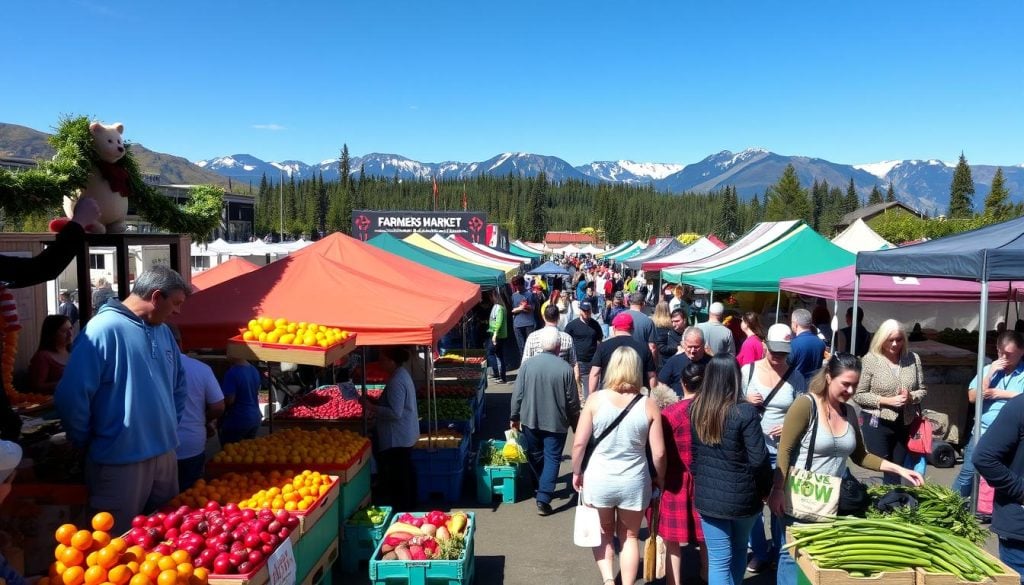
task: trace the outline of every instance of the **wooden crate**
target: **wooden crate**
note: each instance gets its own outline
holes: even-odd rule
[[[228,340],[226,352],[228,356],[252,361],[285,362],[323,367],[329,366],[355,349],[356,345],[356,334],[350,334],[348,338],[341,342],[325,349],[299,346],[290,347],[278,344],[272,344],[244,341],[239,335]]]
[[[952,574],[948,573],[930,573],[918,568],[917,571],[917,585],[966,585],[973,582],[961,580]],[[1003,568],[1004,574],[993,577],[979,583],[987,584],[1006,585],[1017,585],[1021,582],[1018,573],[994,556],[983,550],[979,549],[983,555],[999,564]]]
[[[909,570],[894,572],[885,572],[866,578],[856,577],[843,570],[837,569],[826,569],[818,567],[811,556],[798,550],[795,553],[798,570],[797,585],[857,585],[919,585],[915,571]]]

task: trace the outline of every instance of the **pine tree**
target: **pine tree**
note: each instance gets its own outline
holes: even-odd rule
[[[883,202],[883,197],[876,183],[873,187],[868,199],[867,204],[870,205],[878,204]]]
[[[894,183],[890,182],[887,191],[885,199],[886,202],[895,202],[896,200],[893,184]]]
[[[851,176],[848,186],[843,204],[842,211],[843,215],[857,210],[860,206],[860,201],[855,186],[853,178]]]
[[[816,231],[820,231],[821,222],[821,218],[824,211],[825,201],[828,190],[827,182],[820,185],[816,178],[812,186],[811,195],[812,212],[811,215],[811,226]]]
[[[722,205],[719,223],[722,237],[728,241],[731,241],[736,238],[740,229],[739,220],[738,198],[736,194],[736,187],[727,185],[722,196]]]
[[[750,203],[751,214],[752,220],[752,224],[756,224],[763,221],[763,212],[761,204],[759,199],[757,193],[755,193]]]
[[[530,237],[535,241],[543,241],[547,231],[547,211],[548,201],[547,197],[548,187],[547,177],[545,172],[541,171],[533,182],[527,200],[528,203],[526,211]]]
[[[992,182],[989,194],[986,197],[984,204],[984,215],[994,221],[999,222],[1012,218],[1013,206],[1010,202],[1010,198],[1009,193],[1005,185],[1004,175],[1001,166],[997,170]]]
[[[951,219],[959,219],[970,218],[974,212],[973,196],[975,191],[971,170],[963,153],[961,153],[951,184],[949,207],[947,217]]]
[[[337,230],[347,234],[351,233],[352,210],[351,175],[349,150],[345,142],[339,158],[339,196],[330,202],[335,206],[334,213],[330,218],[336,225],[332,230]]]
[[[765,219],[769,221],[776,221],[794,219],[802,220],[809,223],[811,219],[811,206],[806,190],[801,187],[796,171],[792,164],[788,164],[777,183],[771,186],[766,194]]]

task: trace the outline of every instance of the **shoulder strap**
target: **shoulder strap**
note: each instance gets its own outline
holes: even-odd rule
[[[807,395],[807,398],[812,401],[810,424],[808,431],[811,435],[806,455],[805,468],[806,471],[810,471],[814,454],[814,450],[818,426],[817,402],[811,395]]]
[[[787,381],[792,372],[794,371],[795,367],[794,365],[790,365],[789,367],[761,404],[762,408],[766,408],[767,406],[782,387]]]
[[[747,379],[747,387],[748,390],[753,377],[756,365],[756,361],[749,364],[749,369]]]

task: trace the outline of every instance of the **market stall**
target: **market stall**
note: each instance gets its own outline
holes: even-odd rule
[[[233,257],[228,260],[217,265],[209,269],[197,273],[192,276],[191,283],[194,292],[208,288],[226,281],[237,276],[251,272],[260,267],[240,257]]]

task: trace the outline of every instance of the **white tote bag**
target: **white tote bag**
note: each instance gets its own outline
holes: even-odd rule
[[[590,548],[601,545],[601,530],[599,514],[597,508],[588,506],[583,503],[583,494],[581,490],[575,512],[574,525],[574,542],[575,546]]]

